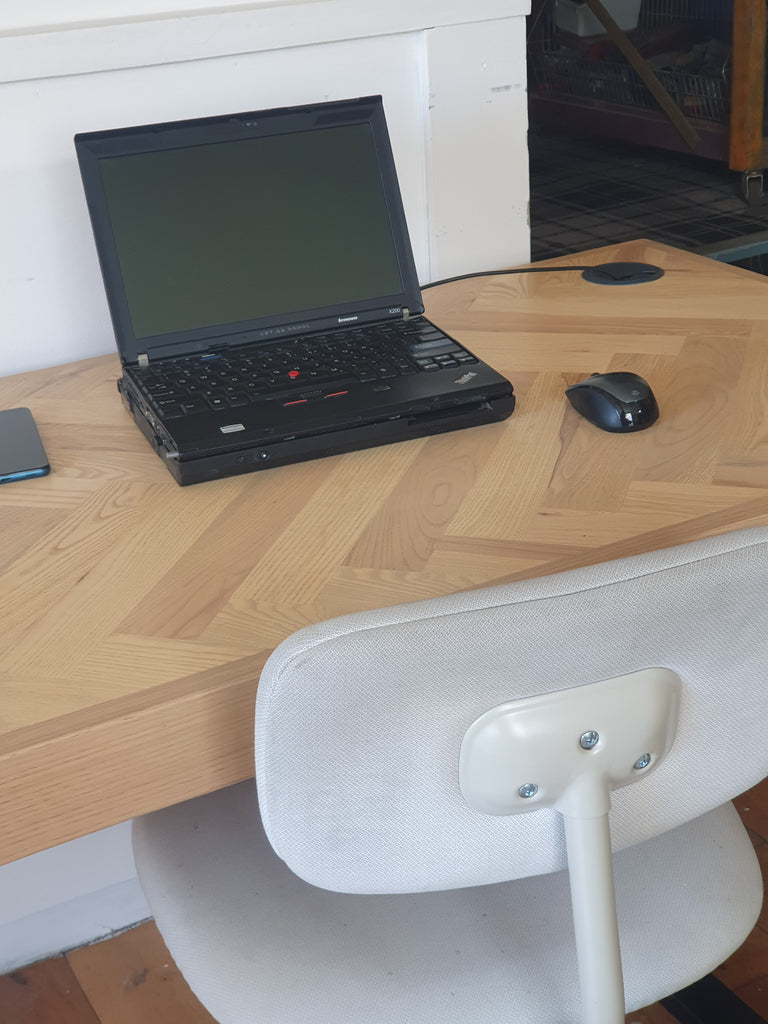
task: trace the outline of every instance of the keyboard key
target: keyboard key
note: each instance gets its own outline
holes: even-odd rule
[[[459,346],[447,338],[442,337],[437,339],[418,343],[410,345],[410,351],[414,354],[420,354],[428,352],[445,351],[460,351]]]
[[[178,399],[169,399],[154,403],[161,415],[165,417],[173,415],[182,415],[182,411],[180,408],[180,403]]]
[[[206,401],[201,398],[189,398],[179,403],[182,413],[188,414],[205,411],[206,407]]]

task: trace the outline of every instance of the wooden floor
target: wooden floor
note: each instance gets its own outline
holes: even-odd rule
[[[187,988],[152,922],[146,922],[127,932],[91,946],[81,948],[0,977],[0,1024],[216,1024]],[[757,925],[747,942],[715,972],[718,978],[768,1022],[768,900]],[[768,779],[735,801],[737,807],[752,836],[763,868],[763,877],[768,881]],[[658,1005],[628,1015],[626,1024],[674,1024],[674,1018]],[[277,1020],[258,1024],[281,1024]]]

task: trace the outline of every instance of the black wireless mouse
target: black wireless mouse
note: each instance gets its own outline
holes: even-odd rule
[[[586,379],[567,388],[565,393],[574,409],[595,426],[603,430],[613,432],[630,432],[647,428],[658,419],[659,411],[655,397],[648,383],[642,377],[630,372],[619,371],[592,375]]]

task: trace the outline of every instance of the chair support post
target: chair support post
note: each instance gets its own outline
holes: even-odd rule
[[[571,894],[584,1024],[623,1024],[625,1017],[623,978],[621,965],[608,814],[607,809],[604,813],[591,818],[564,814]]]
[[[568,689],[535,695],[488,709],[473,722],[463,737],[459,762],[459,786],[466,802],[475,809],[492,815],[508,815],[552,807],[564,817],[573,914],[584,1024],[624,1024],[624,998],[608,816],[611,790],[630,784],[655,769],[672,745],[678,716],[680,679],[671,669],[653,667]]]

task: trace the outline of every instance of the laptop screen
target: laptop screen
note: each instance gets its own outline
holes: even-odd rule
[[[368,125],[351,125],[102,159],[100,173],[134,333],[139,338],[327,306],[345,305],[399,292],[403,289]]]
[[[420,296],[380,97],[81,134],[75,140],[104,280],[121,356],[131,363],[141,351],[170,354],[204,350],[211,342],[227,344],[327,328],[344,322],[399,314],[403,305],[420,310]]]

